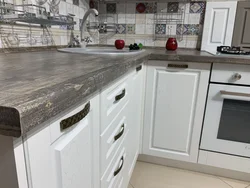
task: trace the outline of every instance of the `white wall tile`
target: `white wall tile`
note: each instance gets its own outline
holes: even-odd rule
[[[82,19],[85,13],[84,9],[83,8],[79,8],[79,18]]]
[[[102,3],[100,3],[99,6],[99,14],[106,14],[106,4]]]
[[[199,24],[200,20],[200,14],[189,14],[188,19],[188,24]]]
[[[136,24],[146,24],[146,14],[136,14]]]
[[[78,17],[79,19],[79,7],[75,5],[73,5],[73,13],[77,19]]]
[[[67,11],[67,15],[69,13],[73,14],[73,5],[69,3],[67,3],[66,5]]]
[[[126,45],[134,44],[135,43],[135,39],[134,38],[130,38],[125,40]]]
[[[122,24],[126,23],[126,14],[118,14],[118,23],[124,23]]]
[[[145,34],[145,24],[136,24],[135,31],[136,34]]]
[[[116,7],[117,11],[116,13],[121,14],[125,14],[126,12],[126,7],[125,3],[117,3]]]
[[[126,17],[126,23],[129,24],[135,24],[136,23],[135,14],[127,14],[125,15]]]
[[[66,0],[67,3],[72,4],[73,4],[73,0]]]
[[[146,14],[146,24],[154,24],[155,23],[154,19],[155,15],[153,14]]]
[[[152,25],[146,25],[145,34],[154,34],[154,25],[150,24]]]
[[[161,41],[157,40],[156,42],[155,40],[155,46],[158,47],[165,47],[166,43],[166,41]]]
[[[135,14],[135,3],[128,2],[126,6],[126,13],[129,14]]]
[[[140,44],[145,45],[145,40],[143,39],[135,39],[135,43],[139,44],[142,43]]]
[[[155,45],[155,41],[151,38],[152,39],[146,39],[145,42],[145,46],[154,46]]]

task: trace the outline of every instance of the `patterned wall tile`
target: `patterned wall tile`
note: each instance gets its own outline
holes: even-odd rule
[[[106,9],[107,13],[114,14],[116,13],[116,3],[107,3],[106,5]]]
[[[135,24],[127,24],[126,27],[126,33],[129,34],[135,34]]]
[[[193,13],[201,13],[205,12],[205,10],[206,2],[204,1],[200,1],[198,2],[191,2],[190,5],[190,11],[188,12]]]
[[[79,0],[73,0],[73,5],[75,5],[79,6]]]
[[[155,2],[139,2],[141,3],[136,3],[136,12],[137,14],[146,13],[152,13],[150,14],[155,13],[157,12],[157,3]]]
[[[167,12],[170,13],[177,13],[179,8],[179,2],[169,2],[167,5]]]
[[[146,3],[146,9],[145,13],[156,13],[157,11],[157,3],[155,2],[150,2]]]
[[[187,24],[188,31],[188,35],[199,35],[200,28],[199,24]]]
[[[177,24],[176,33],[176,34],[183,35],[199,35],[200,31],[200,25],[198,24]]]
[[[155,34],[166,34],[166,24],[156,24],[155,27]]]
[[[176,34],[179,35],[186,35],[188,31],[187,27],[184,26],[188,24],[177,24],[176,30]]]
[[[126,24],[117,24],[116,29],[116,33],[119,34],[125,34],[126,32]]]

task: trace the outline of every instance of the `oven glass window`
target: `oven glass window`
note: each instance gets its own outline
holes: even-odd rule
[[[242,101],[236,100],[224,99],[219,128],[217,138],[220,139],[239,142],[248,143],[250,143],[250,102],[248,101]]]

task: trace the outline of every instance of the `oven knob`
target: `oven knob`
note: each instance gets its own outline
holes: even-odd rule
[[[236,73],[233,75],[234,80],[240,80],[242,76],[240,75],[242,74]]]

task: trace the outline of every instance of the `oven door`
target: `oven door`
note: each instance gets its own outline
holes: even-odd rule
[[[210,85],[204,122],[201,143],[201,149],[212,151],[240,156],[250,157],[250,87],[236,86],[217,84],[210,84]]]

